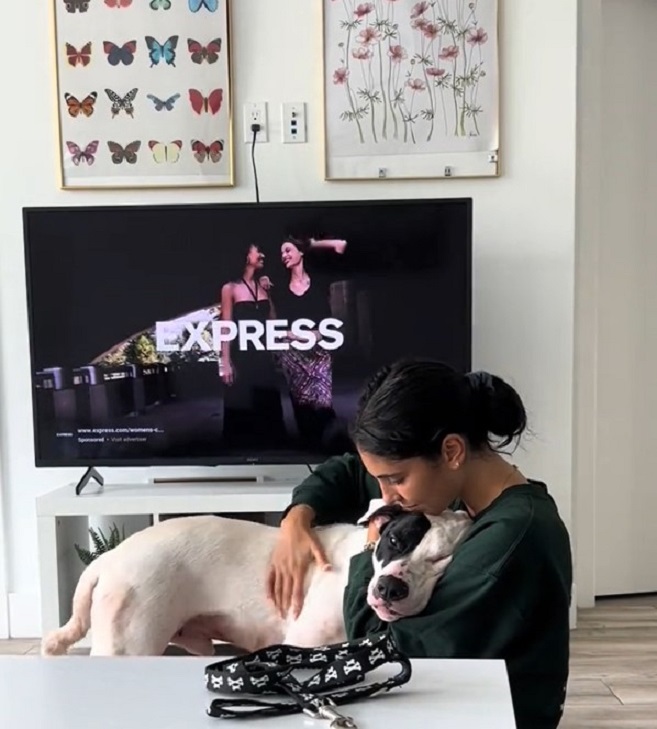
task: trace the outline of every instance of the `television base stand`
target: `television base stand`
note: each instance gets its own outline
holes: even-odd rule
[[[104,479],[95,467],[89,467],[75,487],[75,492],[78,497],[91,480],[93,480],[102,487],[104,486]]]
[[[154,484],[229,484],[264,484],[278,481],[281,479],[276,479],[263,475],[234,475],[230,476],[214,476],[192,477],[155,477],[149,480]]]

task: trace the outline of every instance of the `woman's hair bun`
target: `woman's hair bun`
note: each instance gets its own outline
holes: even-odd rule
[[[490,435],[495,436],[495,440],[489,444],[499,449],[507,446],[522,435],[527,426],[527,414],[521,398],[514,388],[498,376],[485,372],[480,371],[469,373],[466,377],[470,391],[470,399],[472,406],[472,422],[480,425],[481,432],[490,441]]]

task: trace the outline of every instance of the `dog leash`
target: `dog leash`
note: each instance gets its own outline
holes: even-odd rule
[[[383,632],[355,641],[314,648],[303,648],[287,645],[275,645],[236,659],[230,659],[205,666],[206,688],[214,693],[280,695],[290,697],[291,701],[269,702],[245,697],[237,699],[213,699],[207,713],[211,716],[222,719],[248,719],[303,713],[313,718],[329,720],[331,729],[355,729],[356,725],[351,717],[342,716],[335,707],[407,684],[412,673],[410,660],[398,649],[390,632]],[[367,673],[387,663],[399,663],[402,669],[395,675],[379,682],[362,685]],[[306,681],[300,681],[292,673],[298,669],[319,669]]]

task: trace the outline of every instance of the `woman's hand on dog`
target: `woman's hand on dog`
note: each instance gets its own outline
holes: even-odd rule
[[[294,620],[298,617],[303,606],[305,580],[306,574],[313,561],[323,570],[330,570],[331,566],[317,537],[312,528],[314,513],[310,507],[300,505],[292,508],[281,524],[278,541],[272,556],[267,582],[268,597],[275,605],[281,617],[286,617],[291,608]]]

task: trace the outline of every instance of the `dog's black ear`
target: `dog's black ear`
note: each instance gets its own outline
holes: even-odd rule
[[[403,511],[402,507],[397,504],[392,504],[390,505],[384,505],[368,516],[366,523],[375,522],[380,534],[390,522],[393,519],[400,515]]]

